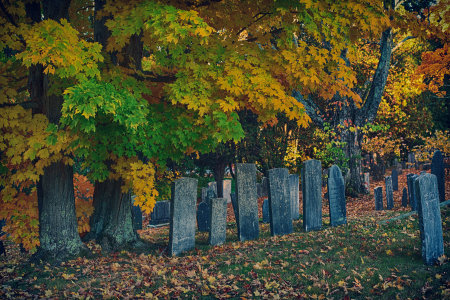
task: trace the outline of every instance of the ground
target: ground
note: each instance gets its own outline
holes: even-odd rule
[[[223,246],[208,247],[208,233],[198,233],[196,237],[196,248],[180,257],[170,258],[165,254],[168,243],[168,227],[140,230],[141,237],[151,242],[151,248],[145,253],[122,252],[113,254],[102,254],[99,246],[93,243],[87,244],[95,256],[68,261],[57,267],[45,265],[27,265],[28,254],[21,254],[17,245],[7,244],[7,257],[0,257],[0,298],[34,297],[59,298],[75,297],[80,298],[109,298],[114,297],[163,298],[293,298],[334,299],[366,298],[403,299],[409,298],[450,299],[450,264],[444,257],[436,266],[424,266],[421,257],[417,215],[382,225],[378,222],[409,212],[409,208],[401,208],[401,192],[406,183],[406,174],[413,170],[404,170],[399,179],[399,192],[394,192],[395,210],[375,212],[373,194],[347,200],[348,226],[329,227],[328,207],[324,200],[323,218],[324,224],[322,231],[303,233],[301,220],[294,222],[294,234],[281,237],[270,237],[269,224],[260,224],[260,239],[255,241],[239,242],[231,204],[228,208],[227,243]],[[446,257],[450,256],[450,207],[441,207]],[[446,199],[450,199],[450,178],[447,178],[447,192]],[[382,182],[372,182],[370,190],[379,185],[385,186]]]

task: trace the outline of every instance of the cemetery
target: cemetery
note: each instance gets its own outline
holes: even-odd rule
[[[450,53],[450,0],[426,1],[313,0],[257,1],[207,0],[180,1],[44,0],[0,1],[0,299],[358,299],[450,299]]]

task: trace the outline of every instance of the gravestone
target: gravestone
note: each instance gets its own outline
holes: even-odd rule
[[[215,182],[208,182],[208,187],[209,189],[214,191],[215,195],[217,195],[217,182],[213,181]]]
[[[407,207],[408,205],[408,198],[407,191],[406,187],[403,188],[402,197],[402,205],[403,207]]]
[[[262,196],[264,197],[268,197],[268,179],[267,177],[263,177],[261,183]]]
[[[441,151],[437,150],[438,151],[435,151],[432,159],[431,170],[431,174],[435,175],[437,179],[438,188],[439,192],[439,198],[440,202],[446,201],[445,200],[445,177],[444,162],[443,157]]]
[[[223,197],[226,199],[227,203],[231,203],[231,191],[232,181],[230,180],[223,180]]]
[[[393,191],[398,191],[398,171],[397,169],[393,169],[392,172],[392,183]]]
[[[230,194],[233,210],[235,218],[236,223],[239,230],[238,220],[239,222],[238,213],[237,202],[236,195],[237,194],[233,193],[231,194]]]
[[[365,174],[364,172],[364,184],[365,192],[368,193],[369,193],[370,189],[370,173],[366,172]]]
[[[133,205],[132,208],[133,227],[134,230],[142,230],[142,212],[140,207],[138,206]]]
[[[393,198],[393,194],[392,177],[390,176],[386,176],[385,179],[386,198],[386,208],[387,210],[391,210],[394,206]]]
[[[407,182],[408,190],[409,202],[411,207],[411,211],[416,211],[417,209],[417,203],[415,195],[414,184],[414,180],[418,176],[412,173],[408,173],[410,174],[407,174]]]
[[[198,205],[197,212],[197,221],[198,231],[203,232],[208,232],[210,227],[209,224],[210,205],[205,201],[203,201]]]
[[[268,223],[270,222],[269,211],[269,203],[268,199],[264,199],[262,207],[263,223]]]
[[[334,165],[329,168],[328,185],[328,195],[330,214],[330,222],[331,226],[338,226],[347,223],[346,212],[345,186],[344,179],[341,172],[340,167]]]
[[[414,165],[416,161],[415,158],[415,154],[413,152],[409,152],[411,153],[408,153],[408,162],[409,166],[410,166]]]
[[[259,228],[258,207],[256,189],[256,168],[255,164],[239,163],[236,166],[236,194],[237,194],[238,236],[240,241],[251,240],[257,239],[259,236]]]
[[[203,203],[206,199],[208,190],[209,190],[209,187],[203,187],[201,190],[201,199]]]
[[[174,181],[172,185],[172,192],[170,220],[169,243],[169,255],[172,256],[177,255],[183,252],[191,249],[195,247],[195,235],[196,223],[195,225],[196,213],[197,183],[197,179],[184,177]]]
[[[257,183],[256,185],[257,189],[257,197],[260,198],[262,197],[262,187],[261,183]]]
[[[227,203],[225,198],[212,198],[211,201],[210,218],[209,243],[211,245],[220,245],[224,243],[226,239],[226,227],[227,207]]]
[[[382,210],[383,210],[383,197],[382,188],[383,187],[379,186],[374,189],[375,206],[375,210],[379,211]]]
[[[322,225],[322,200],[321,195],[322,177],[321,162],[317,160],[308,160],[304,162],[301,174],[303,201],[303,227],[306,232],[313,230],[320,230]]]
[[[300,217],[299,210],[299,175],[297,174],[293,174],[289,175],[289,185],[291,201],[291,211],[292,219],[297,221]]]
[[[167,201],[157,201],[150,216],[150,220],[149,225],[152,226],[159,226],[165,224],[169,224],[170,220],[170,201],[165,200]]]
[[[268,171],[269,179],[269,206],[270,226],[271,234],[272,236],[289,234],[293,232],[293,228],[291,210],[290,183],[289,185],[289,171],[285,168],[276,168]]]
[[[420,233],[422,244],[422,257],[426,265],[431,265],[437,262],[439,257],[444,254],[443,237],[442,225],[439,201],[439,195],[438,184],[436,176],[432,174],[425,174],[418,177],[415,181],[415,192],[417,197],[418,207]]]
[[[402,161],[401,164],[402,169],[406,169],[406,162],[404,161]]]

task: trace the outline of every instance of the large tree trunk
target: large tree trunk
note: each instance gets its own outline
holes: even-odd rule
[[[227,162],[225,161],[218,161],[214,167],[213,172],[217,187],[217,196],[218,198],[222,198],[223,196],[223,181],[225,173],[225,167],[227,166]]]
[[[361,173],[362,175],[361,160],[361,151],[359,130],[353,131],[345,130],[341,135],[341,141],[346,142],[344,151],[346,156],[349,160],[348,162],[349,170],[347,174],[344,174],[345,178],[346,188],[346,194],[350,196],[356,197],[360,193],[364,192],[364,188]]]

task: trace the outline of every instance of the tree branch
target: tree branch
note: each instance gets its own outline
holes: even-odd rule
[[[407,41],[411,39],[417,38],[414,36],[409,36],[405,38],[396,45],[395,46],[392,50],[392,54],[393,53]]]
[[[292,96],[299,102],[303,104],[308,115],[312,120],[315,124],[322,128],[323,128],[324,124],[323,118],[318,114],[318,110],[320,113],[320,108],[314,102],[311,98],[311,96],[309,96],[305,99],[302,94],[298,91],[294,89],[292,92]]]
[[[17,23],[15,22],[13,18],[9,13],[4,5],[2,1],[0,1],[0,7],[3,12],[10,23],[14,25],[16,27],[18,27]]]

